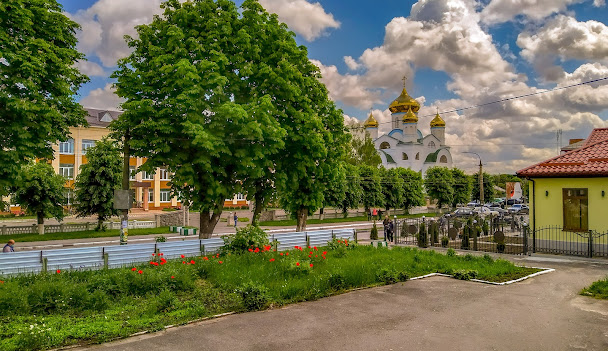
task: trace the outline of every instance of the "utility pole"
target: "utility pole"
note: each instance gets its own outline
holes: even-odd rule
[[[128,193],[130,186],[130,149],[129,145],[130,139],[130,135],[129,130],[127,130],[124,137],[123,146],[123,169],[122,190]],[[121,228],[120,235],[120,245],[127,245],[128,241],[128,217],[129,211],[128,207],[130,207],[131,203],[130,195],[126,197],[129,199],[127,208],[122,210]]]
[[[484,198],[483,177],[483,170],[482,161],[480,155],[474,152],[461,152],[464,154],[472,154],[476,155],[479,159],[479,179],[480,199],[480,204],[481,208],[483,208],[484,202]]]

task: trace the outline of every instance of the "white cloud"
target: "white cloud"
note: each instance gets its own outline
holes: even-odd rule
[[[594,0],[593,2],[593,6],[597,7],[601,7],[605,6],[605,0]]]
[[[94,62],[84,60],[80,60],[76,62],[75,66],[79,69],[81,73],[85,74],[90,77],[99,76],[105,76],[107,75],[103,68],[98,64]]]
[[[528,18],[537,21],[545,18],[555,13],[559,13],[565,11],[569,5],[583,2],[584,0],[493,0],[481,11],[481,17],[484,23],[491,24],[503,23],[511,20],[520,15],[524,15]],[[596,0],[598,3],[604,0]]]
[[[360,68],[362,66],[358,63],[357,63],[355,59],[354,59],[350,56],[345,56],[344,59],[344,61],[347,66],[350,70],[356,70]]]
[[[115,94],[115,90],[111,84],[107,84],[103,89],[99,88],[91,91],[88,96],[85,97],[80,100],[81,105],[87,108],[91,108],[106,109],[115,110],[119,109],[119,105],[125,100]]]
[[[334,19],[332,14],[326,12],[320,3],[311,3],[305,0],[260,0],[260,2],[269,12],[278,14],[280,20],[286,23],[290,29],[301,35],[308,41],[312,41],[326,33],[327,29],[340,27],[340,22]]]

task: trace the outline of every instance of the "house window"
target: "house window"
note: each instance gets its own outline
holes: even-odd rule
[[[154,177],[155,173],[150,173],[146,171],[142,171],[142,180],[154,180]]]
[[[154,190],[153,188],[149,188],[148,191],[148,200],[149,202],[153,202],[154,200]]]
[[[440,161],[438,162],[443,163],[448,163],[447,157],[444,155],[443,154],[440,158]]]
[[[434,149],[436,146],[434,142],[435,141],[431,141],[428,145],[429,148]]]
[[[70,206],[73,204],[74,196],[72,189],[68,188],[64,188],[64,195],[66,199],[65,205]]]
[[[166,169],[162,168],[160,168],[160,180],[162,180],[166,181],[170,180],[169,173]]]
[[[59,147],[59,153],[62,154],[74,154],[74,140],[72,139],[70,139],[64,142],[60,142]]]
[[[59,174],[68,179],[73,179],[74,177],[74,164],[60,164],[59,170]]]
[[[135,182],[136,178],[135,166],[129,166],[129,179]]]
[[[236,194],[236,200],[245,200],[245,196],[241,193],[237,193],[239,194]]]
[[[420,153],[417,153],[415,157],[416,160],[419,160],[420,158]]]
[[[390,144],[387,142],[382,142],[380,146],[380,149],[390,149]]]
[[[402,153],[402,160],[407,160],[409,159],[407,154],[406,153]]]
[[[160,194],[159,196],[160,202],[170,202],[171,200],[171,191],[168,189],[162,189],[160,190]]]
[[[93,140],[82,140],[82,150],[83,154],[86,154],[87,149],[94,146],[95,145],[95,141]]]
[[[577,231],[588,231],[588,189],[584,188],[567,188],[563,190],[563,216],[564,230]]]

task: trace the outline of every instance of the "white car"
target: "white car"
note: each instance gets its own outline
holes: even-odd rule
[[[499,212],[491,209],[487,207],[475,207],[474,211],[479,214],[483,216],[490,216],[488,215],[494,216],[498,216],[499,214]]]

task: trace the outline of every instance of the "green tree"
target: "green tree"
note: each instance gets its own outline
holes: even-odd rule
[[[409,209],[416,206],[420,206],[424,205],[423,180],[421,174],[410,169],[402,168],[396,168],[399,175],[403,180],[403,199],[402,203],[400,207],[404,208],[406,211],[406,213],[409,213]]]
[[[454,182],[452,172],[447,167],[432,167],[427,170],[424,182],[426,191],[430,198],[436,200],[440,209],[444,205],[453,203],[454,191],[453,186]]]
[[[304,87],[276,75],[261,59],[260,50],[272,38],[262,35],[261,29],[275,26],[287,33],[273,15],[269,17],[255,1],[245,1],[242,15],[233,3],[228,0],[187,2],[182,4],[176,0],[170,0],[163,4],[164,14],[149,24],[137,27],[138,39],[129,38],[128,43],[134,50],[130,56],[119,61],[119,69],[112,75],[118,80],[116,92],[127,100],[122,106],[125,111],[112,127],[117,132],[115,136],[129,135],[131,149],[134,155],[149,158],[145,166],[151,168],[163,166],[173,173],[172,190],[178,192],[196,210],[201,212],[201,237],[210,236],[222,213],[224,199],[242,191],[245,185],[251,193],[258,186],[268,186],[252,179],[261,180],[267,172],[275,171],[275,155],[285,147],[285,131],[276,117],[285,111],[274,102],[282,99],[272,95],[277,90],[299,91]],[[255,88],[262,72],[266,72],[266,78],[277,86],[266,91]],[[255,16],[259,9],[268,21],[255,28],[248,26],[250,16]],[[296,69],[287,61],[285,65],[292,69]]]
[[[350,147],[350,151],[347,157],[347,162],[353,165],[359,165],[363,164],[375,167],[379,167],[382,162],[381,158],[377,151],[368,131],[363,138],[356,137],[352,137]]]
[[[16,178],[22,166],[37,158],[51,159],[53,155],[52,145],[66,140],[69,133],[69,127],[84,124],[85,111],[74,99],[79,87],[89,79],[74,67],[75,62],[85,57],[76,50],[77,39],[74,32],[81,27],[62,12],[61,6],[54,0],[14,0],[0,2],[0,75],[0,154],[0,198],[8,193],[10,186],[16,182]]]
[[[387,212],[392,208],[396,209],[400,207],[403,203],[404,191],[404,181],[400,174],[398,170],[394,168],[390,169],[385,169],[383,166],[380,170],[381,181],[383,197],[384,201],[383,200],[384,207]]]
[[[488,174],[484,172],[483,175],[484,200],[484,202],[490,202],[493,200],[495,191],[494,188],[494,183],[492,177]],[[471,176],[472,188],[472,200],[480,200],[479,177],[479,172]]]
[[[370,208],[383,206],[384,200],[382,189],[380,173],[379,169],[368,165],[364,165],[360,166],[360,173],[362,193],[362,203],[365,209],[366,213],[368,213]]]
[[[75,182],[75,208],[79,217],[97,215],[98,224],[95,230],[106,230],[103,226],[103,221],[114,215],[119,215],[118,210],[114,210],[114,189],[121,189],[122,173],[122,164],[121,151],[115,141],[105,138],[95,143],[93,147],[86,149],[87,163],[81,166],[80,171]]]
[[[453,197],[451,205],[455,207],[459,204],[465,204],[469,202],[471,198],[471,193],[472,189],[471,178],[465,174],[462,170],[455,168],[451,170],[453,181]]]
[[[348,186],[347,182],[345,164],[342,163],[338,165],[336,176],[327,184],[324,194],[323,206],[321,210],[329,206],[338,208],[341,207],[346,197],[347,186]]]
[[[65,199],[64,190],[65,178],[55,173],[51,165],[44,162],[33,163],[23,166],[19,173],[17,183],[12,189],[15,202],[19,203],[29,213],[37,216],[38,230],[38,234],[44,234],[44,221],[45,217],[53,217],[58,220],[62,220],[64,216],[64,209]]]
[[[341,208],[345,218],[347,217],[348,213],[348,209],[357,209],[361,201],[363,193],[361,185],[361,180],[359,172],[359,167],[351,164],[344,164],[346,182],[345,185],[345,195],[340,207]]]

